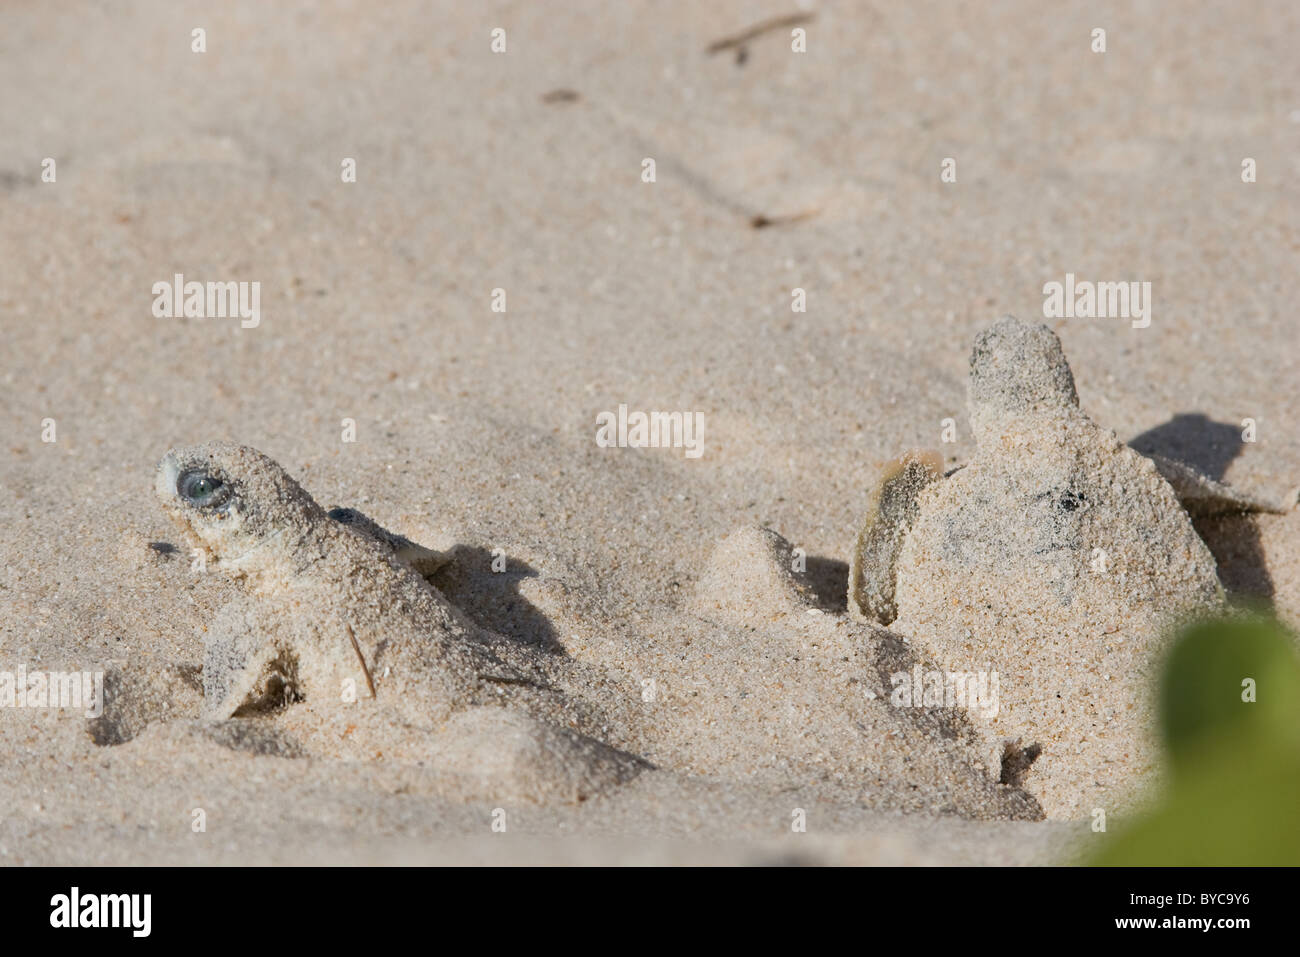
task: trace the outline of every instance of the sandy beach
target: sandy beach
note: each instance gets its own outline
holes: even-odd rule
[[[100,695],[82,707],[0,702],[0,864],[1042,864],[1084,861],[1097,847],[1096,808],[1123,822],[1161,785],[1149,694],[1170,627],[1191,611],[1263,601],[1300,626],[1299,273],[1300,9],[1293,4],[819,3],[160,3],[15,2],[0,9],[0,421],[0,673],[86,675]],[[854,614],[849,566],[891,463],[914,448],[936,451],[935,469],[888,519],[888,616]],[[897,701],[895,675],[997,671],[1002,706]],[[1153,455],[1277,508],[1215,511],[1170,488]],[[255,448],[271,460],[265,493],[232,452],[204,452],[160,472],[164,454],[215,442]],[[1123,315],[1083,314],[1080,283],[1124,284]],[[406,543],[384,543],[326,513],[352,508]],[[230,526],[273,543],[255,563],[231,545]],[[1070,314],[1052,315],[1050,284],[1070,285]],[[203,541],[209,505],[235,517]]]

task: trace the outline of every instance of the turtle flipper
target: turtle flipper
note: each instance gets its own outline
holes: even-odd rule
[[[296,662],[282,652],[279,643],[266,639],[260,624],[261,616],[258,602],[240,597],[220,608],[204,639],[204,659],[202,673],[204,698],[203,717],[210,720],[223,720],[231,717],[272,710],[276,705],[293,699],[296,694]]]
[[[1192,517],[1206,517],[1225,514],[1249,512],[1287,513],[1296,505],[1297,491],[1293,489],[1285,501],[1277,501],[1248,493],[1219,482],[1201,473],[1185,463],[1156,454],[1148,455],[1160,474],[1172,488],[1181,505]]]
[[[389,531],[357,509],[337,507],[329,510],[328,517],[361,533],[391,550],[396,556],[409,564],[426,580],[451,560],[451,553],[433,550],[418,544],[403,536]]]
[[[892,462],[884,469],[870,497],[866,517],[853,551],[850,566],[848,596],[849,609],[854,616],[888,624],[895,619],[897,612],[895,604],[896,562],[907,532],[917,516],[920,491],[942,476],[942,460],[936,451],[911,451]]]

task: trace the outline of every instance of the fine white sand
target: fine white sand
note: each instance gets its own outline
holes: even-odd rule
[[[1152,320],[1054,319],[1086,413],[1140,451],[1176,457],[1233,486],[1281,499],[1300,476],[1300,349],[1296,344],[1300,13],[1293,4],[1038,5],[697,3],[331,4],[310,11],[253,2],[7,4],[0,12],[0,330],[0,670],[107,672],[121,719],[107,738],[74,709],[0,707],[0,863],[707,863],[1049,863],[1088,852],[1092,806],[1120,807],[1155,771],[1122,755],[1081,794],[1073,759],[1006,785],[976,721],[959,709],[895,707],[889,676],[943,658],[933,619],[885,632],[846,613],[848,562],[876,476],[905,448],[940,448],[946,469],[981,464],[965,403],[971,341],[1003,313],[1043,322],[1043,283],[1065,279],[1152,282]],[[563,656],[578,677],[562,691],[606,710],[611,726],[583,732],[652,766],[633,775],[582,772],[594,746],[531,729],[510,709],[452,720],[435,735],[307,702],[273,716],[213,724],[201,718],[204,634],[244,584],[191,569],[189,545],[153,495],[154,467],[166,450],[219,438],[258,447],[325,506],[355,506],[390,530],[454,556],[433,582],[472,623],[533,655]],[[1259,595],[1300,619],[1300,518],[1294,513],[1197,519],[1230,600]],[[260,321],[154,317],[152,287],[180,273],[188,280],[260,282]],[[596,417],[619,408],[699,413],[704,450],[598,447]],[[1143,659],[1125,650],[1119,680],[1064,684],[1087,696],[1042,743],[1088,747],[1068,716],[1145,712]],[[1015,623],[1034,616],[1041,594],[1003,591],[993,648],[1014,669]],[[1065,666],[1100,650],[1071,630],[1058,658],[1035,661],[1033,701],[1058,693]],[[788,26],[713,55],[711,42],[806,8],[807,53],[792,53]],[[1088,598],[1125,622],[1122,589]],[[969,603],[990,581],[936,583]],[[1157,587],[1134,620],[1161,619]],[[1107,29],[1107,53],[1090,51],[1092,28]],[[944,158],[956,158],[957,183],[939,181]],[[193,28],[206,29],[207,53],[190,52]],[[491,52],[494,27],[506,29],[507,52]],[[1241,182],[1245,157],[1256,160],[1258,182]],[[356,183],[341,182],[343,159],[356,159]]]

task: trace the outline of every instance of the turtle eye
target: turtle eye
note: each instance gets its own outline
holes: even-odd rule
[[[177,483],[177,492],[184,500],[198,507],[209,507],[219,504],[227,497],[227,486],[218,478],[208,473],[199,471],[190,471],[182,474]]]

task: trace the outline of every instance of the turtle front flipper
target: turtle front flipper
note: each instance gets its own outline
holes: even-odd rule
[[[1201,473],[1187,464],[1156,454],[1149,454],[1148,458],[1154,463],[1158,472],[1172,488],[1181,505],[1193,517],[1204,517],[1247,512],[1264,512],[1281,514],[1291,511],[1297,500],[1297,490],[1292,490],[1285,501],[1276,501],[1248,493],[1219,482]]]
[[[450,553],[437,551],[418,544],[403,536],[386,529],[360,511],[350,508],[337,507],[329,510],[328,517],[362,534],[386,547],[398,557],[413,567],[418,574],[427,579],[444,566],[451,560]]]
[[[852,554],[849,573],[848,606],[854,616],[889,625],[898,613],[895,604],[896,562],[907,532],[917,517],[920,491],[942,476],[942,459],[936,451],[908,451],[885,467],[870,497],[866,517]]]
[[[298,698],[296,658],[282,649],[281,643],[267,638],[261,625],[262,610],[256,601],[241,598],[228,603],[219,610],[204,639],[204,658],[202,672],[204,699],[202,714],[207,720],[221,720],[271,711]]]

